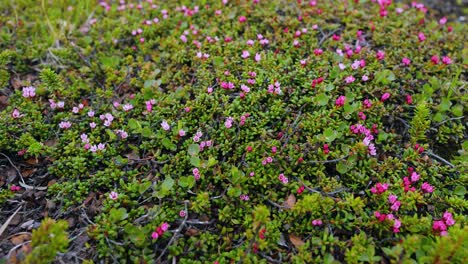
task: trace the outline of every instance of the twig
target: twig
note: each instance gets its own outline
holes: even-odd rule
[[[446,122],[454,120],[457,120],[465,118],[465,116],[460,116],[462,117],[456,117],[447,119],[436,124],[434,126],[438,127],[439,126],[445,123]]]
[[[8,254],[7,255],[6,259],[9,260],[10,258],[11,253],[17,249],[18,248],[24,245],[33,242],[30,240],[28,241],[26,241],[17,245],[11,249],[10,250]]]
[[[424,153],[432,157],[449,166],[452,168],[455,168],[455,165],[454,165],[448,161],[441,157],[431,152],[425,152],[427,151],[423,152]]]
[[[179,226],[174,232],[173,236],[172,237],[157,259],[156,259],[155,263],[159,263],[159,262],[166,252],[167,250],[172,244],[175,240],[177,236],[182,230],[184,228],[187,221],[188,215],[188,201],[186,201],[184,202],[185,206],[185,211],[186,213],[184,218],[182,222]]]
[[[319,163],[323,164],[328,163],[332,163],[337,162],[343,160],[348,157],[349,157],[349,153],[348,155],[346,155],[342,157],[335,159],[331,160],[315,161],[307,161],[304,163],[310,164]]]
[[[0,236],[1,236],[8,226],[10,222],[11,222],[14,217],[22,207],[22,204],[6,221],[0,228]]]
[[[192,219],[194,220],[187,220],[186,223],[187,224],[205,225],[210,225],[214,223],[214,220],[208,221],[201,221],[197,219]]]
[[[26,189],[32,189],[41,190],[45,190],[48,188],[46,187],[39,187],[31,186],[25,183],[24,179],[19,169],[14,164],[9,157],[5,154],[0,152],[0,155],[4,156],[15,169],[20,177],[21,182],[20,180],[19,184],[20,186]]]

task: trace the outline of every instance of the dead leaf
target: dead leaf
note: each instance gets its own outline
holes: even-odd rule
[[[285,208],[289,208],[289,209],[293,208],[296,202],[297,201],[295,196],[293,195],[295,194],[290,194],[286,200],[284,201],[283,205]]]
[[[51,147],[55,146],[58,142],[58,140],[56,139],[52,139],[45,141],[44,144],[45,145],[49,147]]]
[[[290,234],[289,237],[290,240],[293,245],[297,248],[298,248],[306,243],[302,240],[302,239],[298,237],[293,234]]]
[[[199,231],[197,229],[193,228],[189,228],[185,233],[185,235],[190,236],[195,236],[199,234]]]
[[[23,169],[21,173],[24,178],[27,178],[34,174],[37,170],[38,169]]]
[[[29,233],[20,233],[20,234],[13,236],[10,240],[14,245],[18,245],[26,241],[31,240],[31,234]]]

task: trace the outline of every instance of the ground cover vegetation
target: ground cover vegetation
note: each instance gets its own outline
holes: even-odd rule
[[[466,190],[468,145],[466,141],[466,25],[436,14],[422,3],[386,0],[320,1],[233,1],[184,1],[2,0],[0,7],[0,201],[1,205],[0,254],[3,263],[220,263],[467,263]]]

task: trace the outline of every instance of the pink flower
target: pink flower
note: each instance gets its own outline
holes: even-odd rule
[[[161,123],[162,128],[166,131],[167,131],[171,128],[170,127],[166,120],[163,120]]]
[[[247,18],[244,16],[240,16],[239,18],[239,22],[242,23],[246,22]]]
[[[439,57],[437,55],[433,55],[431,58],[432,63],[434,64],[438,64],[439,62]]]
[[[102,151],[103,150],[105,149],[105,144],[101,143],[100,143],[97,145],[97,149]]]
[[[233,118],[232,117],[228,117],[225,122],[225,127],[229,129],[230,128],[232,127]]]
[[[164,221],[161,225],[161,229],[164,233],[165,232],[168,230],[169,226],[169,224],[165,222]]]
[[[180,129],[178,133],[180,137],[182,137],[186,135],[186,132],[182,129]]]
[[[375,194],[379,194],[383,193],[388,189],[388,185],[387,183],[383,184],[382,183],[378,183],[373,187],[371,188],[371,192]]]
[[[328,144],[324,144],[323,147],[324,154],[328,154],[330,150],[329,149],[329,145]]]
[[[425,193],[432,193],[434,191],[434,187],[428,183],[426,182],[424,182],[421,187],[421,190]]]
[[[397,196],[393,194],[390,194],[388,198],[388,202],[391,204],[395,203],[397,200]]]
[[[250,55],[250,54],[247,50],[243,50],[242,53],[241,57],[244,59],[247,59]]]
[[[452,64],[452,59],[450,57],[446,56],[442,57],[442,63],[446,65]]]
[[[349,76],[345,78],[345,82],[348,84],[352,83],[356,80],[355,79],[352,75],[350,76]]]
[[[94,129],[96,127],[96,123],[94,122],[92,122],[89,124],[90,128]]]
[[[418,33],[418,38],[420,42],[423,42],[425,39],[426,41],[426,39],[425,35],[421,32]]]
[[[30,98],[35,97],[36,93],[35,94],[36,88],[32,87],[33,86],[29,86],[27,87],[23,87],[22,93],[23,97],[28,98]]]
[[[180,218],[181,216],[182,218],[186,216],[186,211],[184,210],[180,210],[179,214]]]
[[[362,77],[362,81],[366,81],[370,78],[366,75],[363,75]]]
[[[317,49],[319,48],[315,49],[314,48],[314,53],[317,57],[318,56],[322,54],[323,54],[323,50],[321,49]]]
[[[385,52],[380,50],[378,50],[376,54],[377,61],[378,60],[383,60],[385,57]]]
[[[17,108],[15,108],[11,114],[12,118],[16,119],[20,118],[24,116],[24,114],[21,114]]]
[[[447,18],[446,17],[442,17],[439,21],[440,26],[441,25],[445,25],[447,21]]]
[[[393,211],[398,211],[401,204],[401,203],[400,201],[396,201],[392,204],[391,209]]]
[[[63,121],[59,123],[59,127],[63,129],[67,129],[71,127],[72,124],[68,121]]]
[[[198,168],[194,168],[192,171],[192,172],[194,176],[195,180],[199,180],[200,178],[200,173]]]
[[[255,57],[255,61],[258,62],[261,60],[261,55],[258,53],[256,53]]]
[[[445,223],[447,226],[451,226],[455,224],[455,220],[453,218],[452,214],[450,212],[446,211],[443,215],[443,219]]]
[[[312,221],[312,225],[315,226],[319,226],[323,224],[322,220],[318,219],[316,219]]]
[[[118,198],[118,193],[114,191],[113,191],[109,194],[109,198],[113,200],[119,199]]]
[[[381,98],[382,103],[383,102],[390,98],[390,93],[384,93]]]
[[[408,104],[412,104],[412,96],[410,95],[406,95],[406,103]]]
[[[420,175],[415,172],[412,172],[411,177],[411,182],[413,182],[413,183],[418,181],[420,179]]]
[[[369,99],[365,99],[363,102],[364,109],[365,108],[371,108],[372,106],[372,104],[370,100]]]
[[[359,112],[358,115],[358,117],[362,120],[366,120],[366,116],[363,112]]]
[[[340,107],[344,105],[345,103],[346,97],[342,95],[340,96],[336,99],[335,104],[338,107]]]
[[[158,239],[159,238],[159,234],[156,232],[152,232],[152,235],[151,236],[153,240]]]
[[[439,221],[434,221],[433,226],[433,230],[437,232],[445,231],[447,230],[447,226],[445,224],[442,220],[437,220]]]
[[[403,65],[408,66],[411,64],[411,60],[409,58],[405,57],[402,59],[402,61]]]

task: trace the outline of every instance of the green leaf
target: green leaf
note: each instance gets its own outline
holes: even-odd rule
[[[327,105],[327,104],[329,100],[329,98],[326,94],[322,93],[318,95],[317,95],[315,99],[315,101],[319,106],[323,106]]]
[[[174,143],[173,144],[169,138],[163,138],[161,142],[164,147],[170,150],[174,151],[178,148],[177,147]]]
[[[128,123],[129,128],[134,131],[140,131],[142,127],[138,120],[132,118],[132,119],[129,120]]]
[[[197,144],[192,144],[190,145],[189,145],[188,149],[188,153],[190,156],[194,156],[198,155],[198,154],[200,151],[200,146]]]
[[[196,167],[200,167],[201,161],[199,157],[197,156],[193,156],[190,158],[190,162],[192,166]]]
[[[183,176],[181,177],[180,177],[178,182],[179,186],[183,187],[184,188],[189,188],[189,189],[193,187],[195,183],[195,181],[194,177],[190,176]]]
[[[174,180],[169,176],[167,177],[166,177],[161,186],[161,190],[164,192],[166,192],[171,191],[174,185]]]
[[[210,157],[208,161],[208,162],[207,166],[210,167],[211,167],[217,164],[218,162],[215,158],[211,157]]]
[[[109,129],[106,129],[106,133],[108,134],[110,142],[111,141],[112,141],[116,139],[117,137],[113,131]]]
[[[149,138],[150,137],[154,136],[154,134],[152,130],[150,130],[152,129],[148,127],[144,127],[141,131],[142,136],[145,137]]]
[[[138,184],[138,191],[140,195],[144,193],[146,191],[151,187],[151,183],[150,181],[146,181],[140,184]]]
[[[456,105],[451,108],[453,109],[451,109],[454,116],[459,117],[463,116],[463,113],[464,109],[463,105],[459,104]]]
[[[241,194],[241,189],[236,187],[229,187],[227,193],[228,196],[231,197],[239,197]]]
[[[127,212],[125,208],[121,208],[115,209],[117,208],[112,208],[109,213],[109,220],[114,223],[115,223],[122,220],[126,219],[128,216]]]
[[[101,63],[105,66],[113,68],[114,67],[118,66],[120,62],[120,57],[116,56],[111,56],[109,57],[102,57],[100,60]]]
[[[454,190],[454,194],[458,195],[459,196],[464,196],[466,192],[466,188],[463,186],[460,185],[456,186]]]
[[[451,105],[452,105],[451,101],[447,98],[442,98],[441,103],[439,105],[439,111],[444,112],[450,109]]]

